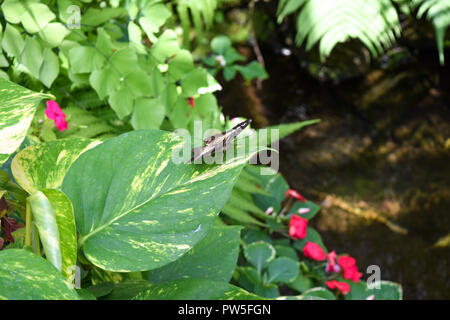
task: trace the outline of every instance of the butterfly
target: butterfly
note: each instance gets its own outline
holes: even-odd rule
[[[205,146],[193,148],[192,151],[195,154],[185,163],[191,163],[196,160],[204,156],[212,154],[214,152],[220,151],[226,148],[253,120],[249,119],[238,124],[229,130],[225,132],[216,134],[209,137],[203,140]]]

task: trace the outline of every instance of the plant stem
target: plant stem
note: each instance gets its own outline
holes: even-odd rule
[[[31,246],[32,220],[32,214],[28,199],[26,201],[26,212],[25,231],[25,245],[30,246]]]

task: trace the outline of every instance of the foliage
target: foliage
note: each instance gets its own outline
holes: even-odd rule
[[[450,0],[411,0],[411,8],[418,8],[417,15],[418,18],[421,18],[426,15],[426,19],[431,21],[435,28],[437,45],[439,53],[439,57],[441,64],[444,64],[444,42],[446,30],[450,25]]]
[[[279,2],[278,11],[278,17],[279,23],[287,15],[299,10],[297,21],[297,33],[296,40],[297,44],[302,44],[306,39],[306,49],[310,50],[316,43],[320,41],[319,51],[322,59],[329,55],[332,50],[337,43],[346,41],[350,38],[356,38],[363,42],[373,55],[375,56],[382,52],[384,47],[389,47],[395,39],[400,33],[400,25],[396,11],[390,0],[378,0],[374,1],[356,0],[342,0],[338,1],[332,0],[285,0]]]
[[[277,15],[279,24],[287,16],[298,11],[297,22],[297,32],[296,41],[298,45],[306,41],[306,50],[310,50],[319,41],[319,50],[322,60],[331,53],[336,44],[346,41],[351,38],[359,39],[370,51],[373,56],[377,56],[394,43],[396,38],[400,36],[401,30],[398,13],[394,4],[398,4],[401,11],[412,16],[416,11],[416,17],[420,19],[424,16],[434,24],[440,63],[444,65],[444,44],[445,32],[450,23],[450,0],[376,0],[372,1],[358,0],[280,0],[278,7]]]
[[[182,128],[194,131],[194,121],[201,120],[203,133],[209,128],[228,129],[232,124],[221,113],[214,94],[220,87],[213,76],[220,70],[228,81],[239,71],[247,81],[268,76],[265,70],[254,61],[246,65],[235,64],[244,60],[225,35],[218,35],[210,42],[211,56],[199,58],[209,69],[203,68],[195,60],[194,48],[190,45],[194,34],[198,46],[209,41],[205,31],[212,26],[219,0],[165,2],[132,0],[103,2],[60,0],[53,2],[6,0],[1,5],[3,14],[1,39],[0,120],[0,198],[0,298],[9,299],[255,299],[278,298],[282,290],[291,290],[287,299],[334,299],[343,297],[325,289],[324,281],[329,278],[322,262],[311,261],[300,256],[307,242],[314,242],[327,252],[319,234],[310,226],[304,239],[293,240],[286,230],[293,213],[306,209],[304,219],[311,220],[321,208],[311,201],[301,202],[285,198],[289,186],[282,176],[263,167],[247,164],[257,153],[268,150],[276,141],[318,120],[286,124],[257,130],[249,128],[237,141],[238,154],[222,164],[189,164],[173,161],[173,155],[182,149],[191,150],[191,145],[173,130]],[[56,99],[62,106],[69,130],[55,131],[42,103],[43,99]],[[379,297],[400,299],[402,294],[396,283],[383,282]],[[352,284],[353,293],[345,298],[362,299],[374,293],[361,282]],[[81,24],[72,28],[74,19],[71,4],[82,8]],[[247,147],[251,136],[256,136],[256,146]],[[177,33],[178,22],[183,27],[182,35]],[[183,46],[179,45],[179,35],[185,40]],[[262,138],[267,131],[270,138]]]

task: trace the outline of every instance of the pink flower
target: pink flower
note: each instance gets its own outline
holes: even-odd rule
[[[358,269],[356,265],[356,261],[353,257],[347,256],[342,256],[338,258],[338,264],[342,267],[343,271],[343,276],[345,279],[349,279],[355,282],[355,283],[359,282],[360,278],[362,277],[362,273],[358,272]]]
[[[297,239],[302,239],[306,237],[308,221],[307,219],[303,218],[293,214],[291,217],[290,221],[289,230],[289,234],[292,238]]]
[[[309,208],[300,208],[298,211],[299,214],[305,214],[311,211],[310,210]]]
[[[312,242],[307,242],[303,249],[303,252],[306,257],[317,261],[321,261],[326,259],[326,255],[322,248],[317,244]]]
[[[59,131],[63,131],[68,129],[68,125],[66,121],[66,116],[59,106],[56,101],[52,100],[50,100],[46,102],[47,107],[45,111],[46,116],[50,119],[54,120],[55,124]]]
[[[286,197],[291,198],[296,198],[294,199],[304,202],[308,201],[306,199],[296,191],[292,189],[288,189],[285,194]]]
[[[326,255],[327,260],[326,271],[326,272],[330,272],[339,273],[341,269],[339,265],[337,264],[335,260],[337,256],[334,250],[332,251]]]
[[[272,207],[270,207],[266,209],[265,214],[268,215],[272,214],[274,212],[274,208]]]
[[[328,287],[330,289],[337,289],[344,295],[349,293],[351,288],[349,284],[345,282],[340,282],[336,280],[332,280],[330,281],[325,281],[325,283]]]

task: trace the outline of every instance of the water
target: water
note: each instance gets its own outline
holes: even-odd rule
[[[407,229],[407,235],[395,233],[384,224],[357,216],[335,206],[322,209],[312,223],[320,232],[328,249],[341,253],[349,253],[357,259],[359,268],[364,271],[372,264],[380,266],[382,279],[399,282],[403,285],[404,299],[450,299],[450,247],[432,247],[442,237],[450,233],[450,164],[450,115],[447,94],[450,90],[441,86],[446,83],[442,77],[440,89],[437,80],[442,71],[436,66],[437,60],[434,56],[426,56],[426,63],[416,61],[410,62],[400,70],[382,71],[373,68],[365,78],[358,78],[337,84],[323,84],[302,71],[293,56],[276,55],[271,48],[263,47],[263,53],[271,79],[264,81],[262,91],[246,86],[240,78],[225,84],[219,99],[225,113],[231,116],[252,117],[257,126],[318,118],[322,119],[321,123],[307,128],[282,141],[280,152],[280,169],[292,187],[320,204],[328,193],[337,197],[352,208],[369,209]]]

